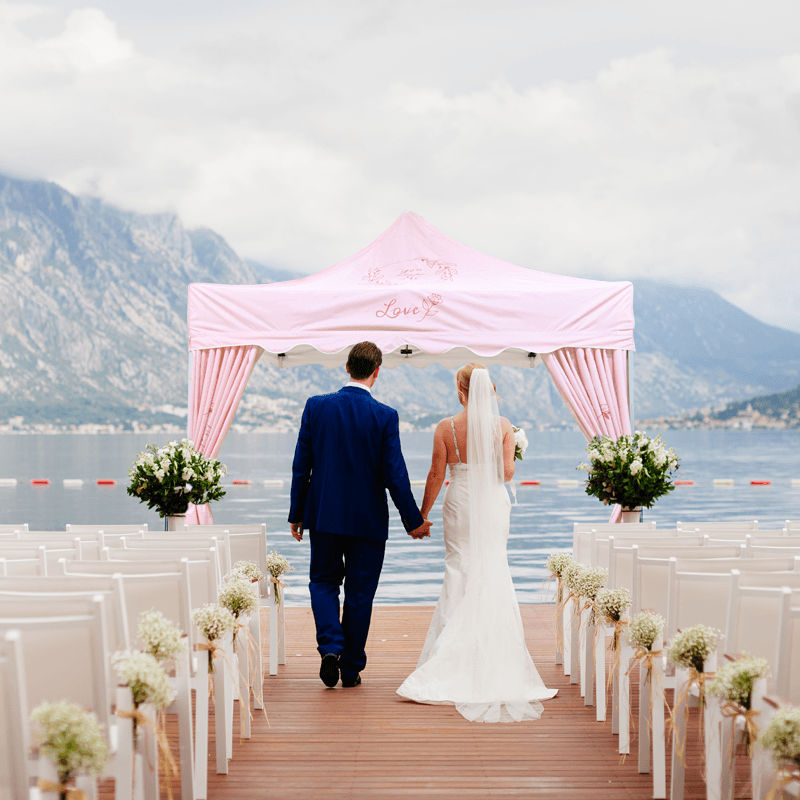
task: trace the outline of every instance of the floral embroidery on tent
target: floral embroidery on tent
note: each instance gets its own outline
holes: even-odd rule
[[[428,257],[417,256],[412,258],[389,263],[379,267],[371,266],[362,277],[362,281],[382,286],[393,285],[420,280],[426,280],[453,281],[458,272],[457,264]],[[430,274],[422,265],[430,270],[435,274]]]

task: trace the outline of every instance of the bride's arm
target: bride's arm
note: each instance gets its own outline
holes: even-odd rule
[[[430,511],[438,496],[445,478],[447,465],[447,452],[444,435],[447,420],[443,420],[438,425],[434,434],[432,460],[431,466],[427,477],[421,512],[423,518],[427,519]]]
[[[508,482],[514,477],[515,469],[515,461],[516,443],[512,424],[505,418],[501,418],[501,423],[503,435],[503,451],[504,473],[504,481]]]

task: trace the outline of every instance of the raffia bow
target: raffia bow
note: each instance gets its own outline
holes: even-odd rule
[[[698,688],[699,702],[699,709],[698,730],[702,738],[705,689],[706,680],[714,677],[714,673],[708,673],[699,671],[693,667],[688,667],[688,674],[689,680],[684,686],[680,694],[675,701],[675,709],[684,702],[684,718],[688,721],[689,711],[688,699],[692,688],[695,684]],[[676,751],[685,768],[686,730],[684,730],[683,740],[677,742]],[[671,721],[674,730],[674,709],[671,714]]]
[[[747,756],[751,758],[752,752],[752,746],[758,738],[760,730],[754,718],[760,714],[760,710],[751,708],[747,709],[732,701],[728,701],[721,709],[722,716],[729,718],[743,717],[745,721],[745,727]],[[735,736],[735,729],[732,734]]]
[[[133,711],[121,710],[116,710],[116,715],[121,718],[133,720],[135,728],[140,725],[146,731],[150,731],[155,738],[164,766],[162,777],[162,791],[166,791],[169,800],[173,800],[171,780],[180,775],[178,767],[170,750],[163,721],[163,715],[158,715],[163,724],[154,725],[151,719],[136,707]]]
[[[766,800],[779,800],[783,795],[783,789],[795,781],[800,781],[800,768],[794,767],[789,768],[783,768],[779,770],[767,796]]]
[[[38,780],[37,787],[42,793],[55,792],[65,796],[67,800],[89,800],[88,796],[82,791],[74,788],[70,788],[66,785],[42,779]]]
[[[255,661],[260,658],[260,651],[257,643],[250,632],[249,627],[243,623],[237,620],[234,630],[234,646],[238,636],[241,632],[245,638],[245,643],[246,657],[248,661],[248,666],[250,674],[254,673]],[[267,724],[271,727],[263,701],[263,686],[253,687],[253,695],[261,706]],[[239,687],[239,681],[234,679],[234,682],[241,708],[244,708],[243,701]],[[250,687],[248,687],[247,708],[247,712],[252,722],[252,713],[250,709],[249,697]],[[242,740],[243,742],[244,720],[242,716]]]
[[[642,666],[646,669],[649,678],[651,678],[655,659],[663,656],[664,650],[655,651],[641,646],[637,646],[633,659],[625,675],[628,676],[636,665],[641,662]]]
[[[611,684],[615,675],[619,675],[621,660],[620,638],[625,628],[628,624],[628,620],[616,619],[606,615],[603,619],[603,623],[607,625],[613,625],[614,629],[612,641],[610,648],[613,654],[613,664],[608,676],[606,687],[608,689]],[[596,636],[603,635],[602,628],[598,627],[596,631]]]

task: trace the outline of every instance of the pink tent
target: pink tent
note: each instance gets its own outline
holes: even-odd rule
[[[412,212],[405,212],[377,240],[355,255],[319,273],[297,280],[256,286],[191,284],[188,299],[189,348],[193,353],[190,383],[189,435],[204,454],[217,455],[253,367],[263,357],[280,367],[316,363],[331,367],[343,364],[353,343],[366,339],[376,342],[383,352],[385,368],[407,362],[421,367],[434,362],[453,367],[479,358],[483,363],[530,367],[542,360],[587,438],[602,432],[615,437],[631,431],[627,351],[634,351],[631,283],[594,281],[534,271],[489,257],[450,239]],[[200,522],[211,516],[207,509],[200,509]]]

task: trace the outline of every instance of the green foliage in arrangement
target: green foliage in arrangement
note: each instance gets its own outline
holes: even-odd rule
[[[97,777],[103,772],[109,760],[109,752],[102,725],[93,714],[85,711],[76,704],[65,702],[45,702],[35,708],[31,714],[31,719],[35,725],[33,733],[34,740],[41,753],[55,763],[61,784],[67,784],[81,772]]]
[[[619,504],[624,508],[634,508],[639,506],[650,508],[657,499],[674,490],[672,474],[679,466],[679,460],[674,448],[666,448],[659,435],[653,438],[639,431],[632,435],[624,435],[615,440],[605,436],[594,437],[587,445],[586,450],[590,458],[590,464],[582,463],[576,468],[588,472],[586,493],[602,500],[604,504]]]
[[[227,468],[217,460],[206,457],[196,450],[191,440],[184,438],[181,442],[171,441],[161,448],[151,444],[142,452],[129,470],[130,480],[127,493],[147,504],[148,508],[157,510],[161,517],[185,514],[189,504],[202,505],[222,498],[226,494],[221,485],[222,476],[227,473]]]

